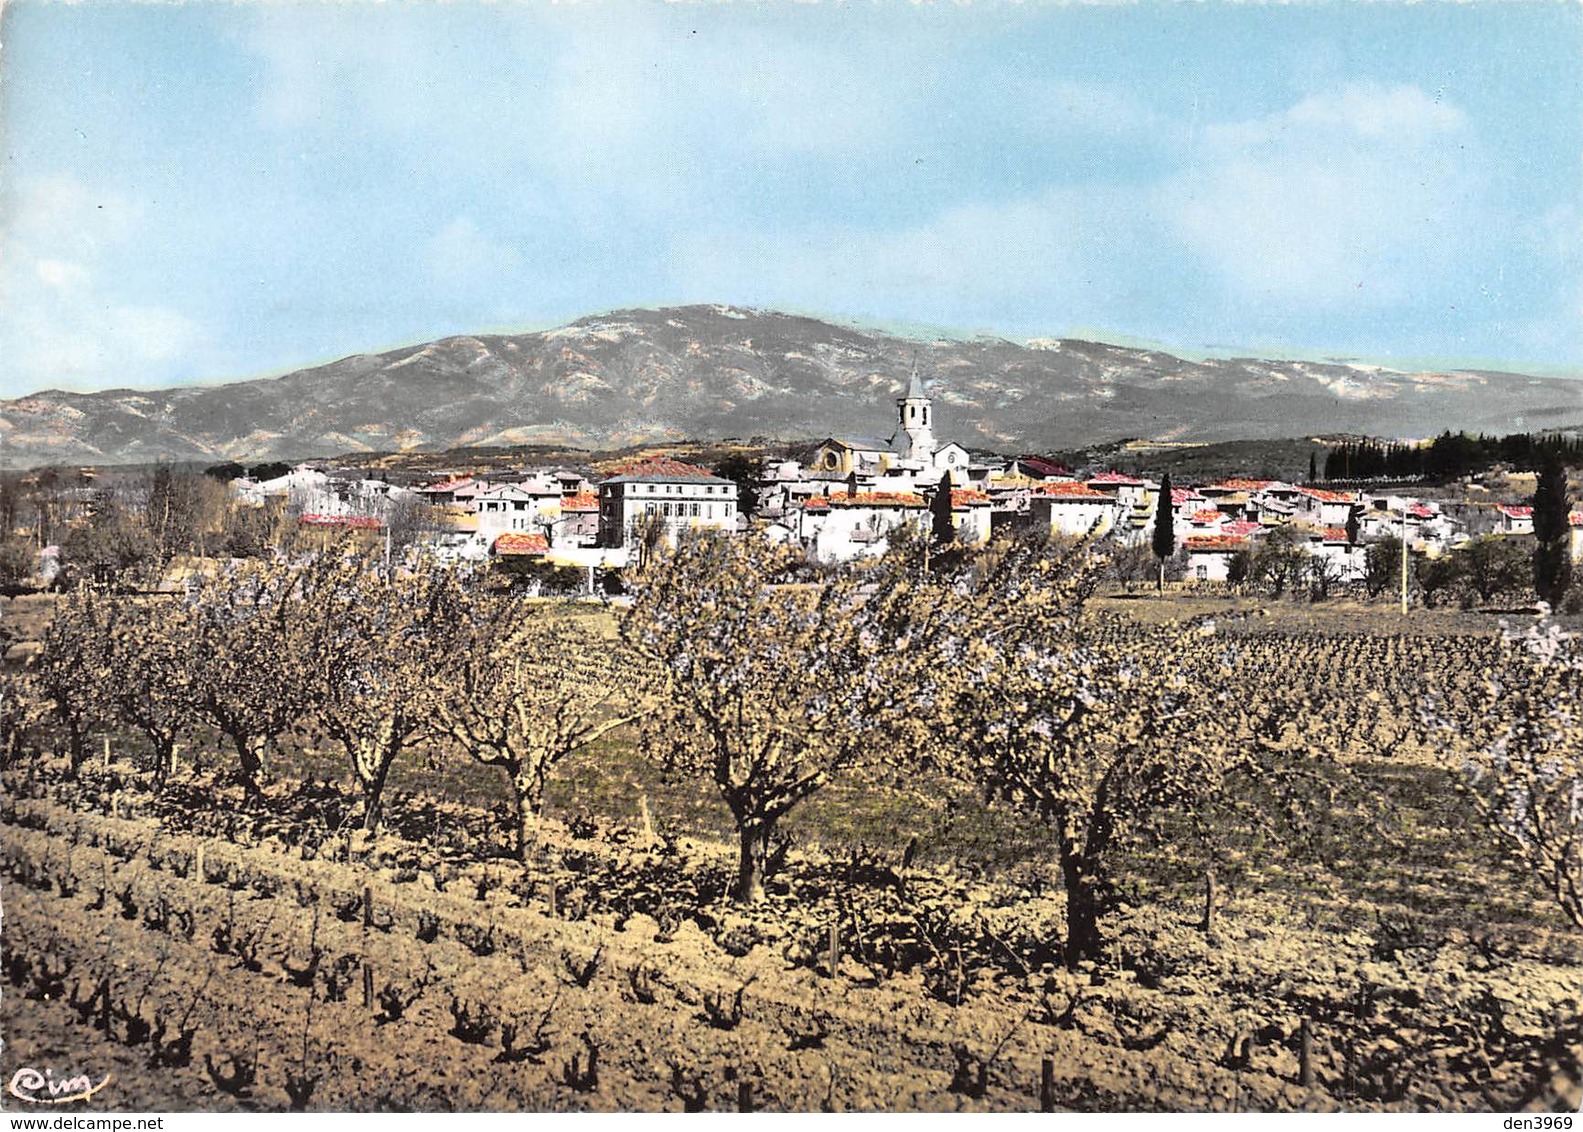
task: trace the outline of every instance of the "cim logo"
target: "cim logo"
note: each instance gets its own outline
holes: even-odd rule
[[[112,1076],[108,1075],[98,1084],[94,1086],[86,1073],[58,1079],[48,1069],[42,1073],[30,1067],[22,1067],[15,1072],[8,1085],[9,1094],[22,1101],[32,1104],[63,1104],[88,1099],[109,1084]]]

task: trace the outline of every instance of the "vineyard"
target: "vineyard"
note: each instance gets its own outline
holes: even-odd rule
[[[915,571],[795,589],[760,608],[759,561],[722,561],[720,546],[685,547],[626,613],[578,610],[446,588],[379,595],[349,574],[180,602],[68,596],[38,629],[41,653],[5,676],[3,1067],[113,1078],[83,1106],[109,1110],[1575,1110],[1583,1098],[1583,928],[1578,922],[1576,785],[1575,656],[1561,634],[1505,640],[1491,627],[1249,612],[1170,624],[1091,595],[1076,551],[965,564],[945,582]],[[298,714],[242,726],[236,706],[260,689]],[[1525,742],[1543,750],[1521,806],[1510,790]],[[247,664],[230,671],[221,628],[249,626]],[[51,669],[51,650],[116,647],[72,656],[78,685]],[[259,636],[272,624],[295,661],[275,667]],[[149,667],[164,715],[136,698]],[[204,680],[234,682],[229,716]],[[346,654],[368,640],[396,642],[389,655]],[[710,725],[729,706],[729,735]]]

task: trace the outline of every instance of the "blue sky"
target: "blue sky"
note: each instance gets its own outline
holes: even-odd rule
[[[454,333],[539,328],[622,306],[720,302],[812,312],[862,324],[1026,337],[1091,336],[1182,350],[1343,357],[1400,365],[1483,365],[1583,375],[1583,7],[1572,2],[1164,5],[685,3],[481,4],[63,4],[10,0],[1,24],[0,396],[54,387],[154,386],[255,376]]]

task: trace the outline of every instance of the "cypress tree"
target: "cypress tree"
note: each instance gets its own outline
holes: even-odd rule
[[[952,519],[952,479],[948,471],[941,479],[931,500],[932,533],[935,543],[943,545],[953,542],[955,538],[955,529]]]
[[[1317,453],[1311,450],[1310,455],[1308,474],[1308,484],[1316,483],[1318,478],[1317,457]]]
[[[1570,582],[1569,523],[1570,504],[1568,499],[1566,473],[1560,461],[1549,461],[1539,476],[1532,502],[1534,532],[1537,542],[1533,558],[1534,586],[1540,598],[1554,606],[1558,605]]]
[[[1175,540],[1172,501],[1172,488],[1169,472],[1162,476],[1159,490],[1152,534],[1152,549],[1159,565],[1157,588],[1163,591],[1164,563],[1175,551]]]

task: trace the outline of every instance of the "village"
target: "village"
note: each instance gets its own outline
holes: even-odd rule
[[[646,530],[672,542],[684,530],[714,530],[800,548],[818,565],[835,566],[882,556],[902,531],[940,535],[941,492],[948,492],[952,542],[980,545],[997,532],[1017,528],[1063,538],[1097,536],[1134,567],[1126,582],[1161,576],[1190,586],[1246,583],[1256,560],[1276,560],[1294,590],[1304,584],[1320,593],[1360,585],[1381,572],[1381,554],[1406,548],[1419,562],[1434,563],[1477,542],[1508,558],[1527,558],[1534,528],[1531,475],[1466,476],[1450,489],[1416,492],[1412,485],[1297,483],[1247,477],[1187,485],[1103,469],[1075,470],[1045,455],[1001,456],[935,436],[932,397],[915,373],[896,403],[895,433],[889,438],[828,437],[798,459],[764,458],[748,482],[669,456],[648,456],[615,466],[603,475],[588,468],[538,467],[485,475],[459,474],[404,486],[351,469],[306,462],[265,481],[241,477],[230,485],[239,504],[281,503],[306,528],[408,529],[414,549],[443,561],[524,562],[583,572],[590,590],[596,575],[629,565]],[[1171,554],[1157,558],[1162,490],[1168,487]],[[1571,561],[1583,560],[1583,510],[1569,513]]]

